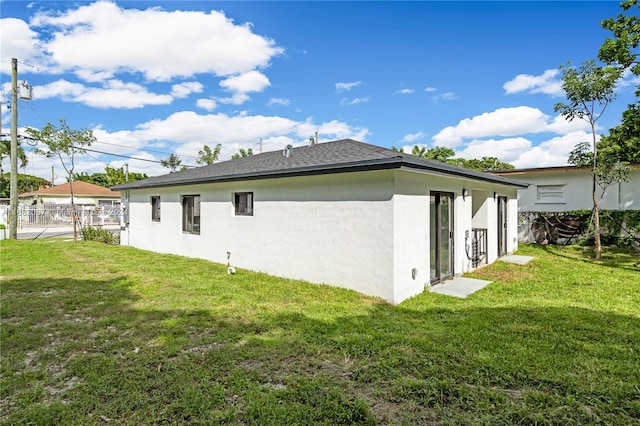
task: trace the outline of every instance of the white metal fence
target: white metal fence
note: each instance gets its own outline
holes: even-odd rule
[[[67,227],[73,225],[72,212],[72,205],[47,204],[43,206],[39,205],[25,205],[21,204],[18,206],[17,225],[18,229],[35,228]],[[120,217],[122,213],[120,207],[104,206],[74,205],[79,224],[83,226],[94,226],[117,225],[120,223]],[[7,219],[9,211],[9,206],[0,206],[0,223],[7,224]]]

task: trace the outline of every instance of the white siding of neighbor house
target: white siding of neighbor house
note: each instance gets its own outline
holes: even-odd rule
[[[490,259],[497,259],[497,243],[491,244],[491,234],[497,240],[497,207],[493,198],[494,190],[509,198],[509,253],[516,249],[517,210],[516,188],[404,170],[390,170],[185,186],[130,191],[130,226],[121,233],[122,243],[149,250],[201,258],[220,263],[227,263],[227,251],[231,251],[231,263],[235,267],[340,287],[383,298],[392,303],[398,303],[422,292],[429,281],[429,196],[431,191],[444,191],[454,193],[455,275],[472,270],[465,249],[465,231],[475,226],[489,228]],[[201,233],[197,235],[183,233],[180,196],[201,194]],[[254,192],[253,216],[234,216],[233,192]],[[161,222],[151,222],[151,196],[161,195]],[[472,196],[483,197],[481,215],[472,219]],[[469,196],[463,201],[462,188],[469,189]],[[412,277],[414,267],[418,275]]]
[[[559,170],[546,170],[542,169],[538,171],[526,171],[516,174],[506,174],[505,177],[516,179],[520,181],[530,183],[528,188],[519,190],[519,210],[523,212],[533,211],[546,212],[558,212],[593,208],[592,193],[592,176],[590,170],[577,170],[573,169]],[[640,209],[640,168],[635,168],[631,174],[629,181],[609,186],[600,204],[600,209],[613,210],[631,210]],[[538,199],[539,186],[558,185],[563,189],[562,200],[542,201]],[[599,199],[603,190],[597,185],[597,198]]]

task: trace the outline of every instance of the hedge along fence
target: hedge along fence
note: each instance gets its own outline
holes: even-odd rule
[[[564,212],[520,212],[519,217],[519,240],[525,242],[535,242],[541,244],[566,244],[577,243],[585,245],[594,245],[594,231],[592,210],[575,210]],[[640,247],[640,210],[600,210],[601,241],[605,245],[617,245],[623,247]]]

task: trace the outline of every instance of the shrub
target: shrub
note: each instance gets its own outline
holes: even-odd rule
[[[113,234],[110,230],[102,228],[86,226],[81,229],[82,237],[85,241],[96,241],[108,244],[114,244],[116,245],[120,243],[120,238],[119,234]]]

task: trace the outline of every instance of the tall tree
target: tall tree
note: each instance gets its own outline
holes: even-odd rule
[[[238,153],[233,154],[231,158],[234,159],[235,159],[252,156],[253,154],[253,152],[251,148],[248,148],[246,151],[244,148],[240,148]]]
[[[116,185],[148,178],[147,174],[131,172],[126,173],[124,167],[114,168],[107,166],[104,173],[98,173],[88,174],[84,172],[74,174],[73,181],[82,181],[109,188]]]
[[[640,44],[640,17],[632,14],[628,15],[621,13],[615,18],[610,18],[602,21],[601,24],[603,28],[613,33],[613,38],[606,38],[598,53],[599,59],[605,63],[619,68],[625,70],[629,70],[635,75],[640,75],[640,68],[639,53],[637,49]],[[628,0],[620,2],[620,7],[626,12],[636,9],[636,12],[640,12],[640,5],[638,0]],[[640,83],[636,95],[640,97]]]
[[[91,130],[87,129],[74,130],[70,128],[64,119],[59,119],[59,126],[57,127],[48,122],[40,131],[32,128],[25,129],[30,136],[39,143],[43,144],[45,148],[37,148],[34,152],[37,154],[46,156],[48,158],[58,158],[67,173],[70,187],[71,202],[74,242],[77,241],[77,215],[75,209],[73,187],[73,179],[75,164],[75,156],[86,153],[86,148],[92,144],[96,139]]]
[[[0,141],[0,173],[1,171],[1,165],[4,158],[9,158],[11,150],[11,143],[9,139],[4,139]],[[23,147],[21,145],[20,140],[18,140],[17,156],[20,163],[19,167],[24,169],[28,164],[28,159],[25,152]]]
[[[161,160],[161,166],[169,168],[171,173],[176,172],[180,167],[182,163],[182,160],[175,154],[171,154],[168,158]]]
[[[428,150],[423,154],[423,158],[434,160],[447,163],[450,163],[455,156],[455,152],[453,149],[439,146],[434,147]]]
[[[45,179],[30,175],[24,174],[18,174],[17,178],[18,182],[18,194],[26,192],[36,191],[44,187],[51,185],[51,183]],[[4,173],[0,178],[0,198],[9,198],[9,173]]]
[[[576,118],[584,120],[590,125],[592,139],[590,146],[592,153],[592,189],[593,211],[595,222],[595,229],[596,259],[601,259],[601,249],[599,206],[599,200],[596,193],[596,189],[599,159],[597,145],[596,123],[602,116],[607,107],[616,97],[614,90],[622,73],[620,69],[610,66],[600,67],[592,60],[586,60],[578,70],[569,64],[561,66],[562,76],[562,87],[569,103],[557,103],[554,107],[555,112],[558,112],[570,121]]]
[[[10,178],[3,173],[2,163],[4,159],[10,157],[11,149],[11,141],[7,139],[0,140],[0,193],[5,194],[0,197],[5,198],[10,197]],[[24,150],[20,143],[20,140],[18,140],[18,144],[17,157],[20,162],[19,167],[25,169],[28,163],[28,159]],[[17,183],[20,185],[20,182]],[[19,174],[18,177],[19,180]]]
[[[209,146],[205,144],[202,150],[198,151],[199,158],[196,160],[197,164],[204,165],[209,165],[213,163],[218,160],[220,153],[222,145],[221,144],[217,144],[213,151]]]
[[[619,13],[617,17],[604,20],[601,24],[604,29],[611,31],[613,38],[606,38],[598,53],[599,59],[605,63],[640,77],[640,53],[638,49],[640,42],[640,18],[638,14],[640,7],[638,0],[628,0],[622,2],[620,6],[624,12],[631,12],[635,10],[636,14]],[[636,99],[635,103],[628,105],[627,110],[623,112],[620,124],[616,127],[610,130],[610,134],[600,141],[601,149],[608,155],[612,155],[620,161],[627,161],[633,163],[640,163],[640,100]],[[640,82],[636,87],[635,96],[640,98]]]
[[[514,166],[508,163],[500,161],[497,157],[486,157],[486,156],[479,159],[470,159],[470,160],[459,158],[461,159],[455,159],[450,163],[469,169],[479,171],[488,171],[509,170],[514,169]]]

